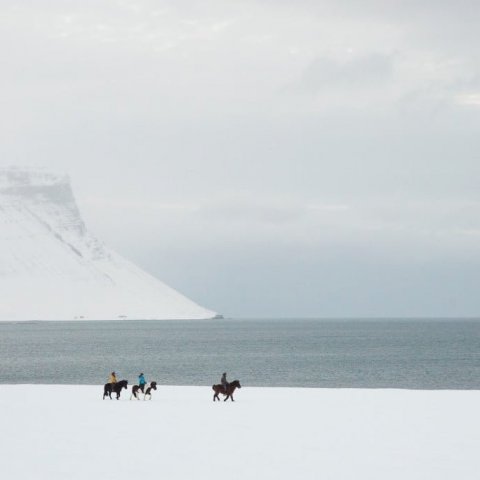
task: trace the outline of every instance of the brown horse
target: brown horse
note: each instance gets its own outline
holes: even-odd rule
[[[226,393],[222,384],[213,385],[212,388],[213,389],[215,393],[213,397],[213,401],[217,401],[216,400],[220,401],[219,394],[223,394],[226,398],[223,400],[225,401],[229,398],[233,401],[234,401],[233,396],[233,394],[236,388],[241,388],[241,386],[239,380],[234,380],[234,381],[228,384],[227,383]]]

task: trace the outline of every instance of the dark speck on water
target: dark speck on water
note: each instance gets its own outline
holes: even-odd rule
[[[480,389],[480,322],[475,320],[304,320],[227,320],[220,319],[208,321],[179,321],[41,322],[0,323],[0,383],[89,384],[103,384],[113,369],[119,377],[134,382],[140,372],[144,372],[149,380],[155,380],[161,384],[182,385],[211,385],[219,382],[221,373],[227,371],[230,380],[240,379],[243,386],[327,387],[439,389]]]

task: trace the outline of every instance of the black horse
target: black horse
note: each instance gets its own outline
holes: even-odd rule
[[[103,398],[104,400],[107,395],[110,399],[113,399],[111,395],[113,391],[116,395],[116,399],[119,400],[121,391],[123,388],[127,389],[128,384],[128,380],[122,380],[114,384],[110,383],[105,384],[104,387],[104,391]]]
[[[157,390],[157,382],[154,381],[153,380],[147,388],[145,392],[143,392],[143,390],[141,386],[137,385],[132,386],[132,393],[130,399],[131,401],[133,397],[140,401],[140,392],[144,393],[144,399],[145,401],[148,394],[150,401],[152,396],[151,393],[152,390]]]
[[[224,395],[225,397],[224,401],[228,400],[229,397],[232,401],[234,401],[233,396],[233,394],[236,388],[241,388],[241,386],[239,380],[235,380],[232,382],[227,384],[226,391],[225,390],[224,386],[221,384],[211,386],[215,393],[213,397],[213,401],[219,400],[220,401],[219,395],[220,393]]]

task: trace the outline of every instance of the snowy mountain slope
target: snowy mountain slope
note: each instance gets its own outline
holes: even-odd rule
[[[198,305],[112,251],[88,232],[75,202],[68,178],[37,169],[11,169],[0,170],[0,321],[97,319],[101,320],[120,319],[193,319],[213,318],[215,313]]]

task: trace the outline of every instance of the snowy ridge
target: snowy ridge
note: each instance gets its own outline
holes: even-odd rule
[[[68,177],[63,175],[57,175],[38,169],[12,169],[0,169],[0,321],[11,320],[66,320],[97,319],[101,320],[126,319],[195,319],[212,318],[215,313],[198,305],[115,253],[88,232],[76,204]]]

